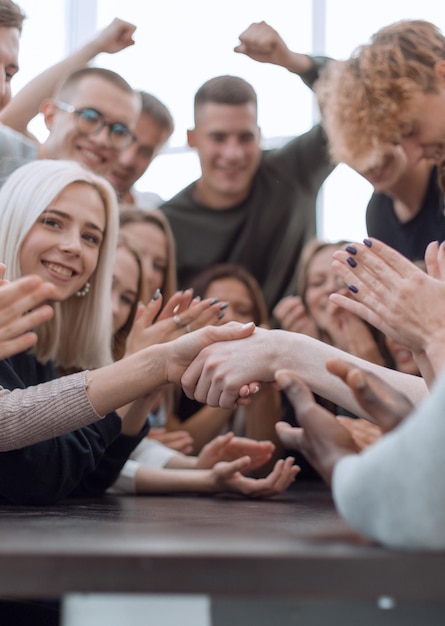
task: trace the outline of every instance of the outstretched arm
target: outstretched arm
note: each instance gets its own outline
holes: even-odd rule
[[[230,341],[217,343],[202,350],[182,376],[181,384],[189,397],[195,397],[198,401],[225,408],[232,408],[238,398],[240,388],[253,381],[264,382],[273,382],[275,373],[278,369],[291,369],[316,393],[349,410],[356,415],[369,419],[370,417],[357,401],[352,393],[339,379],[328,372],[325,367],[326,360],[337,358],[343,359],[352,364],[384,377],[387,382],[401,391],[415,404],[428,392],[424,382],[419,376],[412,376],[385,368],[345,353],[327,344],[301,334],[278,330],[271,330],[256,328],[254,334],[238,344]]]
[[[276,373],[277,383],[285,390],[298,413],[303,428],[292,429],[288,424],[279,424],[277,428],[283,442],[302,451],[328,482],[332,482],[333,496],[340,514],[358,531],[391,547],[445,549],[445,488],[441,479],[445,466],[443,451],[443,436],[445,432],[443,409],[445,398],[445,376],[441,376],[431,394],[403,423],[360,454],[355,453],[353,439],[331,414],[316,404],[307,387],[292,372],[284,371]]]
[[[106,28],[98,32],[90,41],[58,63],[52,66],[37,76],[23,87],[0,113],[0,122],[25,135],[27,134],[27,125],[34,116],[38,114],[41,102],[52,95],[59,81],[74,71],[83,68],[99,53],[114,53],[124,49],[134,44],[133,35],[137,27],[116,17]]]

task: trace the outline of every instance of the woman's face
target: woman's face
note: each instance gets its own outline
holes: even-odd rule
[[[323,329],[327,327],[326,320],[329,304],[329,295],[334,292],[343,291],[346,289],[344,282],[333,270],[331,266],[332,256],[335,251],[342,248],[335,246],[327,246],[318,251],[312,258],[309,263],[307,269],[307,275],[305,299],[307,310],[319,327]]]
[[[385,339],[387,347],[394,361],[395,369],[406,374],[416,375],[420,375],[420,371],[411,351],[404,346],[396,342],[388,336]]]
[[[144,277],[148,282],[150,296],[154,293],[156,289],[162,289],[164,285],[168,267],[167,239],[162,229],[155,224],[144,222],[137,222],[123,225],[121,230],[125,235],[131,246],[138,254],[141,260],[143,269]]]
[[[40,216],[27,234],[20,251],[20,264],[22,275],[36,274],[46,281],[53,283],[56,287],[54,300],[61,301],[67,299],[83,287],[96,268],[106,225],[106,218],[104,205],[98,191],[88,183],[78,182],[68,185]]]
[[[254,307],[249,291],[243,282],[233,277],[223,277],[215,280],[211,282],[205,293],[205,298],[217,298],[221,301],[229,302],[229,306],[225,309],[224,322],[236,321],[242,323],[246,323],[253,321]]]
[[[113,333],[115,333],[125,325],[138,298],[139,267],[135,258],[131,252],[123,246],[119,246],[116,251],[113,273],[112,292]]]

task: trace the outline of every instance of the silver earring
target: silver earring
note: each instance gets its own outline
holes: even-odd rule
[[[89,281],[87,281],[82,289],[81,289],[76,292],[76,296],[79,297],[84,297],[89,293],[91,285]]]

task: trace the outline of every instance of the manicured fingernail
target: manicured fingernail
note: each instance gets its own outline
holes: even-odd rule
[[[348,289],[352,292],[356,294],[359,290],[358,289],[355,285],[351,284],[352,285],[348,285]]]
[[[372,248],[372,241],[367,238],[363,239],[364,246],[365,245],[370,248],[371,246]]]
[[[156,289],[153,295],[152,300],[156,301],[159,298],[160,294],[160,289],[158,289],[160,288]]]
[[[220,310],[224,310],[229,306],[229,302],[223,302],[220,306]]]
[[[354,246],[350,245],[347,245],[345,249],[347,251],[351,254],[355,255],[357,254],[357,250]]]
[[[218,320],[222,319],[225,315],[225,311],[220,311],[220,312],[217,317]]]
[[[355,268],[357,266],[357,262],[352,257],[348,257],[346,260],[349,265],[353,268]]]
[[[246,323],[242,325],[243,330],[245,328],[250,328],[253,324],[254,326],[254,322],[252,321],[247,323]]]
[[[257,387],[256,385],[252,393],[255,394],[259,392],[260,388],[257,384]]]
[[[212,305],[216,304],[219,300],[219,298],[213,298],[210,303],[210,305]]]

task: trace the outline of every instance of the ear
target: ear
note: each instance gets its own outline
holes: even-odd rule
[[[437,80],[442,83],[445,83],[445,60],[440,60],[435,63],[434,68],[434,73]]]
[[[48,130],[51,131],[55,115],[58,109],[57,108],[54,100],[50,99],[45,99],[40,106],[40,111],[43,115],[45,124]]]
[[[187,132],[187,138],[188,146],[191,148],[195,148],[196,146],[196,140],[195,133],[196,133],[195,129],[188,129]]]

